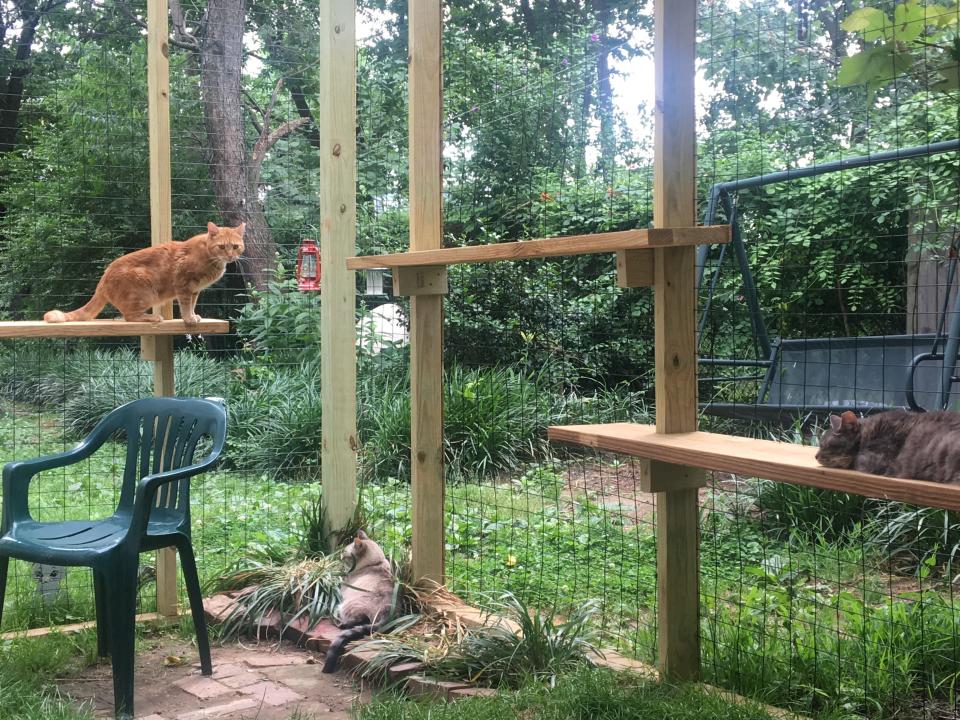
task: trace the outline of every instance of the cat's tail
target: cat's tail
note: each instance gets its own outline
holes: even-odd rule
[[[338,668],[340,659],[344,653],[345,647],[347,643],[368,636],[377,631],[385,624],[385,620],[377,623],[360,624],[344,630],[337,637],[331,644],[326,654],[323,669],[323,673],[334,673]]]
[[[97,317],[106,305],[107,301],[98,289],[90,300],[83,306],[73,311],[65,313],[59,310],[51,310],[44,314],[44,321],[48,323],[59,323],[73,321],[84,321],[91,320]]]

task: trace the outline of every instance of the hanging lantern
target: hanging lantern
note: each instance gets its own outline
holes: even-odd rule
[[[303,239],[298,251],[296,276],[299,291],[320,291],[321,267],[319,249],[314,241],[309,239]]]

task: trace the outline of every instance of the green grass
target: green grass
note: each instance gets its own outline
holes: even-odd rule
[[[359,709],[358,720],[518,720],[721,720],[768,720],[769,716],[758,706],[732,704],[717,696],[706,694],[694,687],[677,687],[646,682],[635,677],[601,670],[588,669],[559,677],[554,688],[545,687],[542,683],[533,682],[516,691],[503,691],[490,698],[469,698],[453,704],[430,702],[416,702],[388,696],[380,696],[370,705]]]
[[[93,716],[61,698],[57,693],[56,680],[81,670],[95,661],[96,641],[93,631],[69,635],[53,635],[27,640],[0,641],[0,716],[6,720],[89,720]]]
[[[807,713],[841,708],[876,717],[891,716],[922,696],[945,699],[958,676],[960,645],[955,629],[953,603],[921,576],[923,594],[891,598],[890,576],[879,549],[857,524],[838,538],[827,533],[767,533],[766,517],[753,506],[755,492],[722,492],[707,502],[702,523],[701,581],[703,606],[704,672],[714,683]],[[563,464],[556,460],[491,479],[451,482],[446,490],[447,567],[452,589],[481,606],[490,592],[509,591],[533,608],[556,608],[561,615],[596,599],[603,611],[594,621],[603,643],[647,662],[655,659],[656,549],[652,518],[636,519],[628,514],[630,497],[568,488]],[[278,482],[273,474],[209,473],[193,482],[194,536],[203,581],[220,574],[255,545],[294,549],[300,542],[300,507],[315,502],[321,489],[317,482]],[[41,475],[31,490],[31,506],[39,517],[48,520],[106,515],[114,508],[122,459],[120,447],[107,445],[103,453],[78,465]],[[66,593],[49,607],[37,599],[28,564],[16,562],[4,620],[4,630],[89,619],[93,612],[88,571],[69,569]],[[362,488],[362,504],[368,530],[398,562],[405,559],[411,534],[410,487],[403,479],[391,479]],[[55,416],[21,409],[0,417],[0,462],[63,450],[73,444]],[[153,609],[153,585],[146,585],[141,595],[141,611]]]

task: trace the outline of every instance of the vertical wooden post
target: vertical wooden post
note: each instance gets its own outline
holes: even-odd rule
[[[412,518],[413,522],[412,563],[415,581],[444,583],[444,510],[442,340],[443,295],[419,295],[411,298],[411,332]],[[442,20],[440,0],[411,0],[409,7],[409,116],[410,250],[440,249],[442,237]]]
[[[168,0],[148,0],[148,46],[147,61],[150,170],[151,244],[158,245],[172,240],[171,166],[169,100]],[[175,395],[173,336],[146,336],[141,339],[143,356],[153,361],[154,391],[156,395]],[[173,616],[178,614],[177,567],[175,548],[166,548],[157,552],[156,564],[157,594],[157,612],[162,615]],[[172,301],[154,310],[168,319],[173,318]]]
[[[357,450],[356,407],[356,293],[354,272],[346,269],[346,259],[356,254],[356,57],[355,0],[322,0],[320,6],[322,22],[320,50],[320,111],[319,115],[321,188],[320,195],[321,237],[321,350],[322,426],[321,466],[327,533],[335,533],[348,524],[354,514],[356,503]]]
[[[655,11],[655,121],[654,226],[675,227],[695,225],[696,159],[694,74],[695,70],[696,0],[656,0]],[[658,603],[658,648],[660,669],[666,680],[696,680],[699,676],[699,579],[698,492],[696,488],[657,493]],[[656,248],[654,268],[655,320],[656,424],[658,433],[673,433],[697,430],[697,393],[695,331],[695,247]],[[686,469],[659,463],[651,470],[666,476],[652,481],[669,483],[670,476]]]

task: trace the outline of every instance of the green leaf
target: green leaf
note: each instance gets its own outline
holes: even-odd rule
[[[865,74],[865,70],[870,57],[872,49],[860,52],[842,59],[840,69],[837,76],[837,81],[840,86],[848,86],[855,85],[867,82],[868,78]]]
[[[892,30],[892,24],[888,17],[880,10],[876,8],[861,8],[850,14],[841,24],[843,29],[852,32],[862,32],[866,40],[888,39],[886,34]]]
[[[907,2],[896,6],[894,11],[895,33],[895,40],[902,42],[911,42],[922,34],[927,24],[933,22],[928,17],[924,8],[918,2]]]

